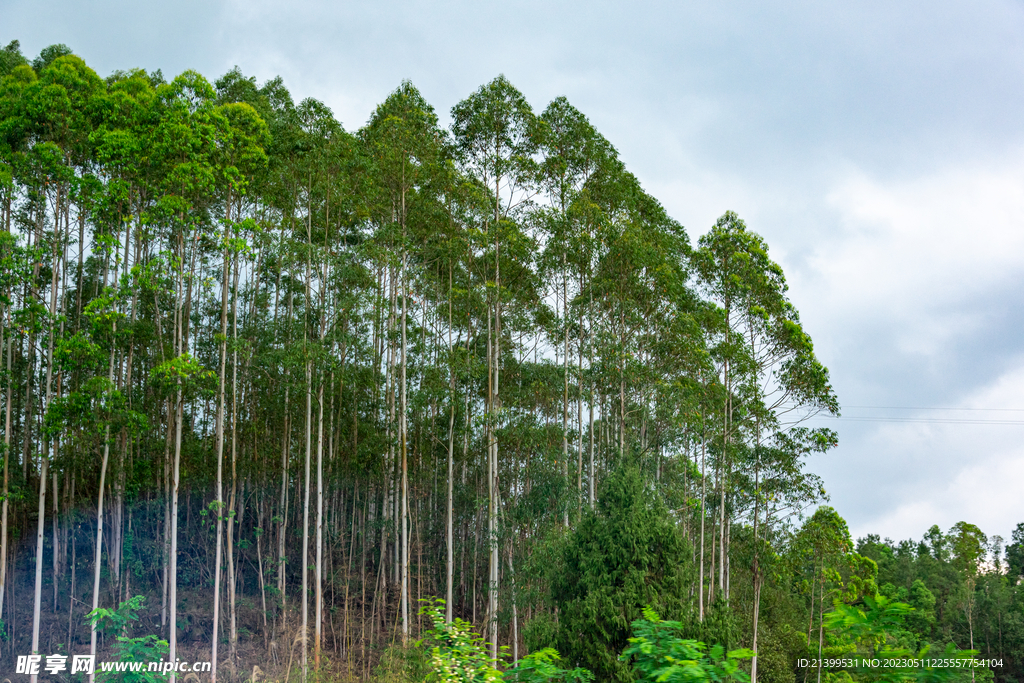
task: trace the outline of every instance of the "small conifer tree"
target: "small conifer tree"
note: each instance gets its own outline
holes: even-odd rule
[[[557,624],[549,633],[555,647],[571,665],[584,667],[594,672],[599,681],[633,681],[633,675],[627,664],[619,659],[620,653],[628,646],[633,622],[641,618],[645,604],[672,618],[687,618],[692,567],[685,541],[660,497],[645,484],[638,469],[632,466],[622,466],[606,478],[601,486],[596,509],[586,514],[577,528],[565,539],[557,566],[550,579],[551,599],[558,611]],[[549,644],[532,641],[531,649]]]

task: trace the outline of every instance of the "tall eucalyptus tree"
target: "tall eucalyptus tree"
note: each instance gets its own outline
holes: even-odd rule
[[[79,57],[65,54],[47,62],[36,80],[21,93],[21,101],[32,121],[32,145],[26,157],[26,170],[34,176],[37,194],[36,215],[36,242],[49,244],[48,259],[40,254],[34,268],[30,287],[31,297],[40,302],[40,314],[45,310],[43,326],[47,330],[45,388],[39,393],[42,400],[40,414],[44,416],[53,399],[54,371],[53,352],[59,324],[57,307],[67,225],[72,204],[70,197],[76,177],[74,163],[90,156],[88,136],[93,123],[87,115],[91,98],[104,87],[101,80]],[[32,636],[32,652],[38,652],[40,622],[47,471],[51,460],[51,440],[45,431],[40,434],[39,481],[35,579]],[[43,261],[48,260],[50,280],[47,288],[40,278]],[[49,302],[44,308],[41,304],[44,295],[40,287],[48,289]],[[47,204],[52,205],[52,213],[47,212]],[[47,232],[47,216],[52,219]]]
[[[562,408],[562,463],[568,489],[569,433],[570,331],[575,323],[577,330],[577,450],[576,495],[578,503],[582,503],[583,441],[583,397],[584,315],[592,315],[592,305],[585,292],[591,274],[596,228],[602,217],[589,186],[591,179],[614,159],[615,151],[582,114],[561,96],[551,102],[539,118],[544,125],[543,159],[540,170],[551,211],[548,218],[544,264],[550,273],[552,282],[561,279],[563,387]],[[589,471],[590,487],[589,496],[591,507],[594,502],[593,444],[591,440]],[[569,298],[569,277],[574,278],[575,297]],[[573,322],[569,311],[571,299],[575,305],[577,319]],[[590,405],[591,431],[593,418],[593,391],[591,387]],[[568,525],[568,507],[565,508],[563,522]]]
[[[764,447],[765,435],[781,429],[783,421],[795,414],[804,419],[810,413],[823,410],[836,415],[839,407],[829,380],[828,372],[815,358],[810,337],[802,330],[797,313],[786,295],[787,287],[781,267],[769,259],[767,244],[733,213],[728,211],[702,239],[697,261],[699,272],[710,293],[719,298],[725,311],[726,337],[723,343],[722,368],[726,397],[725,427],[723,433],[724,475],[720,483],[722,494],[720,529],[727,528],[725,498],[729,474],[729,427],[733,399],[740,403],[752,438],[752,527],[754,546],[752,566],[753,586],[752,647],[756,652],[763,572],[762,561],[771,524],[780,520],[782,510],[798,511],[818,499],[820,490],[813,480],[806,480],[800,471],[799,458],[813,450],[825,450],[836,442],[834,435],[826,429],[776,436],[773,449]],[[764,469],[773,474],[771,497],[765,497],[762,490]],[[727,567],[726,554],[729,540],[723,535],[720,539],[720,569]],[[757,655],[752,658],[751,680],[757,681]],[[783,480],[790,485],[779,487]]]
[[[155,132],[154,155],[161,165],[160,194],[154,213],[169,227],[170,259],[174,269],[174,348],[172,357],[157,369],[157,374],[171,379],[175,385],[173,428],[173,464],[171,470],[170,541],[169,546],[169,656],[173,659],[177,653],[178,511],[185,401],[188,389],[194,389],[207,374],[190,353],[190,312],[195,285],[196,263],[202,246],[199,237],[207,227],[205,210],[217,182],[215,162],[217,127],[213,88],[201,75],[188,71],[157,90],[164,113]]]
[[[378,107],[361,133],[374,164],[376,180],[385,191],[383,197],[390,206],[389,242],[397,245],[397,283],[400,290],[401,310],[398,384],[400,397],[397,429],[401,497],[399,521],[400,557],[400,611],[403,643],[407,643],[410,631],[409,536],[409,476],[408,453],[409,449],[408,362],[408,323],[410,299],[409,250],[415,236],[409,232],[422,233],[423,225],[418,231],[408,224],[413,201],[430,195],[423,186],[431,182],[444,155],[444,140],[433,109],[410,82],[406,81]]]
[[[214,602],[212,632],[211,680],[215,681],[217,674],[220,614],[221,558],[225,509],[223,489],[223,462],[225,431],[228,324],[228,304],[231,287],[232,254],[239,251],[240,245],[234,227],[240,218],[237,206],[246,190],[247,177],[267,161],[264,148],[269,141],[266,124],[249,104],[232,103],[218,106],[214,113],[217,131],[215,164],[219,183],[222,187],[224,212],[221,242],[222,260],[220,331],[217,336],[219,351],[217,409],[215,430],[216,488],[213,509],[216,515],[216,542],[214,576]]]
[[[502,306],[505,295],[502,283],[502,246],[517,234],[516,218],[524,211],[535,192],[536,163],[533,157],[540,142],[537,120],[525,98],[504,76],[499,76],[452,108],[454,142],[466,171],[487,191],[492,189],[493,215],[484,221],[484,232],[488,239],[486,258],[487,286],[488,374],[486,398],[486,431],[488,498],[488,542],[490,551],[488,581],[488,636],[493,660],[498,658],[498,588],[500,561],[498,544],[499,450],[497,427],[501,409],[500,386],[502,335]]]

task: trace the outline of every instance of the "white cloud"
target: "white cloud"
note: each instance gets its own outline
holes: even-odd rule
[[[840,304],[844,312],[880,310],[919,320],[958,305],[1018,275],[1024,264],[1024,148],[995,161],[972,160],[963,166],[946,168],[909,180],[886,180],[855,170],[825,198],[839,217],[838,230],[830,240],[827,234],[813,261],[817,283],[825,286],[830,305]]]
[[[838,498],[874,498],[874,509],[863,509],[850,524],[856,535],[875,533],[897,539],[918,537],[934,523],[945,531],[958,521],[974,523],[988,534],[1007,536],[1017,522],[1024,521],[1024,401],[1024,358],[1017,358],[1012,368],[985,386],[969,394],[948,409],[921,411],[849,410],[854,415],[867,413],[947,422],[878,425],[853,447],[862,451],[855,466],[847,459],[848,475],[857,480],[847,487],[841,477],[831,477],[839,485]]]

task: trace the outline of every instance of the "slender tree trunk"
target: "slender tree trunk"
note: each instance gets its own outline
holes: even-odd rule
[[[563,268],[562,297],[562,314],[564,328],[563,341],[563,394],[562,417],[562,452],[563,478],[567,490],[569,486],[568,469],[568,437],[569,387],[569,320],[567,290],[566,260],[563,254],[562,264]],[[563,526],[568,528],[569,523],[568,506],[563,510]]]
[[[727,524],[726,495],[727,481],[729,473],[728,467],[729,457],[729,426],[731,415],[731,380],[729,359],[727,357],[723,366],[723,382],[725,390],[725,398],[723,410],[722,461],[720,468],[721,475],[719,483],[720,492],[719,529],[719,556],[718,560],[719,568],[719,586],[728,601],[727,585],[726,544],[726,528]],[[726,319],[725,328],[728,342],[728,337],[731,333],[731,308],[728,300],[725,307]]]
[[[513,560],[514,546],[511,538],[509,544],[508,563],[511,580],[512,621],[512,635],[513,665],[517,664],[519,660],[518,635],[517,595],[514,568]]]
[[[6,584],[8,547],[9,481],[9,465],[11,453],[11,419],[13,378],[12,371],[12,355],[14,338],[13,333],[8,335],[6,351],[7,369],[7,385],[6,389],[4,447],[4,475],[2,509],[0,513],[0,619],[2,619],[4,599]],[[6,312],[9,320],[9,311]]]
[[[261,600],[261,612],[263,624],[263,630],[264,646],[268,648],[268,629],[267,606],[265,579],[262,556],[262,546],[264,514],[264,502],[261,497],[259,501],[258,524],[256,536],[257,564],[259,575],[259,580]]]
[[[754,471],[755,475],[754,490],[753,533],[754,546],[753,551],[752,573],[753,585],[753,616],[752,621],[753,629],[751,650],[755,651],[751,661],[751,683],[757,683],[757,646],[761,589],[760,547],[758,541],[760,506],[760,478],[760,443],[761,437],[760,426],[760,418],[756,418],[755,425]],[[768,520],[766,514],[766,525]]]
[[[97,511],[97,531],[96,535],[93,588],[92,611],[98,609],[99,605],[103,528],[103,502],[106,472],[109,456],[109,427],[107,427],[100,472]],[[91,626],[91,633],[90,654],[96,656],[97,633],[94,622]],[[94,677],[90,675],[90,682]],[[172,619],[174,614],[172,607]]]
[[[169,626],[169,661],[176,661],[177,649],[177,558],[178,504],[180,489],[180,469],[183,423],[184,409],[184,388],[180,376],[177,381],[174,429],[174,457],[172,469],[171,498],[170,567],[169,572],[170,580],[169,595],[170,609]],[[184,298],[182,298],[182,279],[179,271],[175,323],[176,352],[179,358],[184,354],[188,344],[186,327],[188,307],[191,291],[191,276]],[[180,253],[185,257],[184,236],[179,236]],[[172,671],[170,681],[176,683],[176,672]]]
[[[33,397],[33,391],[35,372],[35,331],[30,331],[27,340],[27,354],[25,402],[25,418],[23,422],[23,430],[22,439],[23,443],[22,460],[22,481],[28,484],[29,465],[32,442],[32,428],[35,422],[35,407]]]
[[[318,384],[317,469],[317,507],[315,536],[316,552],[315,575],[315,615],[314,638],[314,666],[316,671],[320,671],[320,657],[323,635],[322,631],[323,615],[323,558],[324,495],[323,456],[324,424],[324,386],[322,381]]]
[[[306,400],[305,423],[304,499],[303,512],[303,538],[300,556],[302,563],[301,571],[302,591],[302,628],[301,632],[302,654],[302,682],[308,681],[308,613],[309,591],[308,581],[309,567],[309,530],[311,479],[312,393],[312,361],[309,345],[309,313],[312,307],[311,284],[311,267],[312,235],[311,230],[312,208],[307,206],[307,232],[305,286],[305,305],[303,350],[305,357]],[[310,175],[310,192],[308,196],[312,196],[312,181]]]
[[[487,608],[485,612],[487,623],[486,628],[492,652],[492,660],[497,661],[496,624],[497,599],[495,578],[497,571],[492,550],[496,537],[496,514],[497,510],[494,474],[494,425],[496,409],[493,400],[494,334],[492,327],[492,321],[489,315],[488,326],[488,363],[491,367],[489,373],[487,431],[487,473],[488,495],[487,539],[488,549]]]
[[[715,528],[717,520],[714,520],[712,524],[711,535],[712,542],[710,556],[711,555],[709,573],[708,608],[709,609],[714,605],[715,588],[715,572],[717,556],[716,555],[716,543],[718,539]]]
[[[238,362],[237,353],[237,300],[238,266],[237,261],[233,263],[233,291],[232,308],[233,326],[232,374],[231,431],[231,454],[232,484],[228,508],[226,541],[230,620],[229,643],[229,665],[232,675],[236,675],[237,663],[237,628],[236,595],[235,534],[235,514],[237,483],[237,400],[238,392],[237,369]],[[238,528],[241,534],[241,520],[239,519]],[[266,616],[264,608],[264,620]]]
[[[454,358],[451,357],[449,371],[450,415],[449,420],[447,458],[447,493],[446,516],[446,598],[445,615],[446,623],[451,623],[453,606],[453,554],[454,540],[453,517],[453,460],[454,438],[455,408],[455,379]],[[451,263],[449,263],[448,312],[448,354],[454,353],[454,347],[452,343],[452,288],[453,280]],[[0,581],[0,597],[2,597],[2,581]]]
[[[757,561],[755,558],[755,566],[753,572],[754,593],[753,606],[753,624],[752,649],[755,653],[752,658],[751,663],[751,683],[756,683],[757,679],[757,653],[758,633],[759,613],[761,589],[761,582],[760,569],[757,565]]]
[[[499,494],[498,469],[499,448],[496,427],[497,418],[501,408],[499,385],[501,357],[501,302],[500,247],[499,182],[496,178],[495,229],[495,268],[494,339],[492,347],[493,376],[490,419],[491,429],[490,447],[491,455],[488,478],[490,491],[489,504],[489,546],[490,552],[489,593],[489,630],[492,660],[497,662],[498,654],[498,599],[499,577],[498,518],[498,498]]]
[[[307,351],[306,370],[305,374],[306,384],[305,456],[304,469],[303,541],[300,553],[302,584],[302,621],[301,634],[303,683],[308,679],[308,604],[309,600],[308,583],[309,555],[308,551],[309,539],[311,439],[312,389],[312,365]],[[307,269],[307,296],[308,294],[308,267]]]
[[[45,527],[45,502],[48,459],[44,456],[41,460],[40,469],[38,516],[35,576],[35,589],[33,607],[32,643],[31,648],[32,653],[39,653],[39,637],[41,610],[42,575],[43,559],[43,546]],[[36,683],[38,676],[34,674],[30,677],[31,683]]]
[[[281,611],[283,616],[286,603],[286,530],[288,511],[288,466],[290,442],[289,392],[288,378],[286,374],[281,460],[281,490],[279,503],[278,548],[277,588],[281,599]]]
[[[973,578],[968,581],[968,597],[966,610],[969,629],[970,647],[971,650],[975,650],[973,634],[973,613],[974,591],[975,586]],[[975,681],[975,674],[973,666],[971,669],[972,679],[972,683]]]
[[[161,628],[167,625],[168,589],[169,585],[170,537],[171,497],[171,446],[173,435],[174,414],[171,401],[166,400],[167,429],[165,441],[164,464],[164,503],[162,565],[162,593],[161,616]]]
[[[821,575],[821,585],[819,593],[819,633],[818,654],[817,683],[821,683],[821,662],[823,646],[823,622],[824,586],[824,573],[822,570]]]
[[[52,511],[53,515],[52,522],[52,561],[53,597],[53,609],[55,615],[58,611],[58,586],[59,588],[58,576],[60,547],[58,535],[58,482],[56,469],[51,470],[52,482]]]
[[[589,498],[591,510],[596,509],[596,499],[595,492],[596,486],[595,451],[594,416],[595,386],[595,381],[591,377],[590,386],[590,393],[588,402],[589,408]],[[592,372],[594,359],[593,328],[593,294],[592,287],[588,287],[589,293],[589,300],[588,311],[590,326],[588,337],[589,356],[588,365]]]
[[[75,601],[74,596],[76,592],[76,576],[77,558],[76,549],[77,543],[75,543],[77,532],[77,527],[74,534],[69,534],[71,545],[71,569],[70,588],[69,595],[73,597],[69,601],[69,614],[67,640],[68,644],[72,642],[74,632],[73,628],[74,624],[74,607]],[[0,605],[2,605],[2,599],[0,599]]]
[[[289,500],[288,493],[291,438],[290,387],[291,364],[288,359],[284,359],[285,390],[284,405],[284,417],[281,460],[282,466],[278,537],[278,589],[281,601],[280,615],[283,622],[286,618],[286,596],[287,562],[286,535]],[[287,321],[293,321],[294,292],[290,287],[288,292]],[[288,332],[282,340],[282,351],[291,345],[291,329],[289,324]]]
[[[225,249],[223,256],[219,348],[218,397],[216,420],[215,452],[216,456],[216,486],[215,499],[212,504],[216,515],[216,541],[214,579],[213,614],[211,653],[211,683],[216,683],[218,663],[220,609],[220,594],[224,517],[223,482],[224,420],[225,416],[226,356],[230,261],[227,245],[230,239],[230,211],[231,201],[229,196],[227,203],[228,207],[224,230]]]
[[[400,441],[400,429],[396,413],[398,400],[397,395],[396,365],[399,365],[397,344],[395,338],[397,322],[397,292],[398,286],[394,267],[388,269],[388,287],[387,352],[387,438],[388,446],[382,516],[384,520],[381,531],[382,559],[386,552],[386,535],[389,531],[394,533],[392,552],[392,572],[393,583],[398,584],[400,577],[400,544],[399,514],[397,508],[399,504],[399,479],[395,472],[396,464],[396,440]],[[383,591],[387,591],[387,572],[382,573],[384,581]],[[388,520],[393,522],[393,529],[388,529]]]
[[[314,664],[316,671],[320,671],[320,658],[323,639],[323,571],[324,549],[323,529],[324,525],[324,474],[323,470],[324,442],[324,383],[322,377],[318,383],[317,450],[317,511],[315,537],[316,550],[315,571],[315,597]],[[319,338],[321,344],[325,344],[326,330],[326,320],[328,303],[324,290],[328,284],[326,255],[330,252],[328,247],[330,216],[328,203],[325,224],[325,239],[324,248],[325,260],[321,274],[321,312]],[[333,438],[333,408],[331,409],[329,429]],[[333,405],[333,372],[332,374],[331,396]]]
[[[579,318],[579,332],[577,362],[577,425],[578,429],[577,442],[577,520],[581,519],[582,515],[583,495],[583,381],[583,315],[581,310]]]
[[[699,578],[698,583],[699,589],[699,621],[703,622],[705,609],[704,594],[705,533],[706,517],[706,444],[703,429],[703,411],[702,414],[701,453],[701,509],[700,532],[700,543]]]
[[[170,579],[169,600],[170,604],[169,631],[169,661],[175,661],[176,656],[177,630],[177,542],[178,520],[178,501],[180,486],[180,462],[182,439],[183,406],[184,402],[181,384],[179,380],[176,403],[174,458],[172,473],[172,481],[170,551]],[[176,676],[172,671],[171,678],[171,683],[175,682]],[[98,568],[96,580],[98,586]],[[97,556],[97,566],[100,561]]]
[[[409,635],[409,608],[410,592],[409,569],[409,522],[408,481],[407,370],[407,316],[408,284],[406,271],[407,263],[407,255],[403,249],[401,277],[402,286],[401,335],[401,354],[400,381],[401,401],[399,418],[400,430],[401,464],[401,515],[400,519],[401,529],[401,596],[402,644],[407,646]]]

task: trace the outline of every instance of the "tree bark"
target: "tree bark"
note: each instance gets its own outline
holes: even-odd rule
[[[33,619],[31,652],[39,653],[39,638],[41,611],[42,574],[43,560],[43,547],[45,527],[45,506],[48,460],[45,455],[41,458],[40,471],[38,517],[36,552],[35,581],[35,588],[33,606]],[[36,683],[38,675],[34,674],[30,677],[31,683]]]
[[[454,540],[453,517],[453,460],[454,438],[455,408],[455,375],[452,338],[452,287],[453,281],[452,266],[449,261],[448,314],[448,349],[450,356],[449,376],[450,412],[448,434],[447,463],[446,543],[446,592],[445,615],[446,623],[450,624],[452,620],[453,600],[453,552]],[[2,598],[2,581],[0,581],[0,598]]]
[[[402,286],[400,383],[401,401],[399,418],[401,459],[401,573],[400,580],[402,635],[402,646],[408,645],[409,631],[409,607],[410,593],[409,570],[409,515],[408,482],[407,369],[407,316],[408,284],[406,272],[407,256],[403,247],[402,265],[400,278]]]
[[[9,466],[11,451],[10,445],[11,439],[11,421],[13,377],[11,372],[12,366],[13,334],[9,334],[6,340],[7,379],[5,412],[4,453],[4,475],[2,509],[0,513],[0,619],[2,619],[7,573],[9,493]],[[7,321],[9,321],[9,310],[5,310]]]
[[[211,683],[217,682],[220,610],[220,594],[224,515],[223,488],[223,464],[226,372],[226,352],[230,261],[228,244],[230,239],[230,209],[231,203],[229,194],[224,231],[224,248],[222,274],[219,350],[218,386],[218,398],[216,418],[215,453],[216,461],[216,484],[215,499],[211,506],[216,515],[216,537],[211,655]]]

